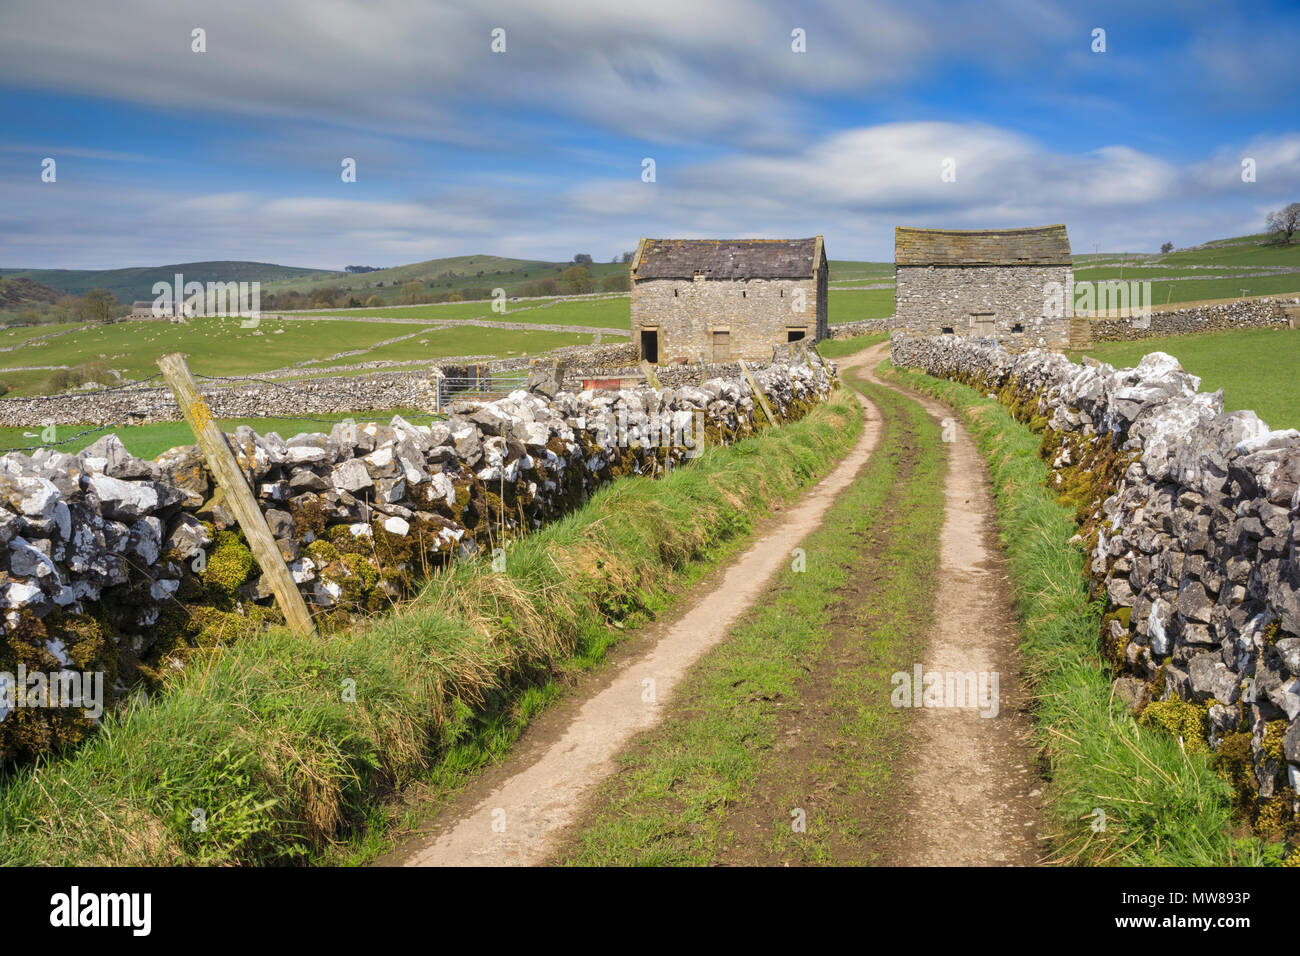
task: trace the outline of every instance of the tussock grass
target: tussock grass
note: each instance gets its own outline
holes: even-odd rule
[[[1100,655],[1099,638],[1103,606],[1087,599],[1084,552],[1068,541],[1077,531],[1071,511],[1057,504],[1047,489],[1047,465],[1038,458],[1039,438],[998,403],[961,384],[881,366],[893,379],[943,400],[961,414],[989,465],[996,499],[1000,535],[1009,563],[1022,631],[1022,651],[1034,694],[1034,713],[1042,755],[1049,768],[1048,808],[1055,826],[1053,862],[1060,864],[1210,866],[1279,863],[1283,845],[1261,843],[1234,818],[1230,786],[1214,772],[1205,756],[1189,752],[1180,739],[1139,725],[1111,692],[1114,676]]]
[[[69,757],[52,756],[0,777],[0,864],[278,864],[331,861],[373,854],[384,848],[385,798],[414,783],[446,789],[509,746],[533,712],[558,694],[558,677],[599,660],[620,629],[646,619],[719,555],[739,546],[774,502],[787,500],[825,471],[852,445],[861,429],[861,409],[849,395],[838,393],[801,420],[729,447],[709,449],[691,465],[654,481],[634,476],[601,489],[582,509],[513,545],[503,573],[480,561],[459,562],[435,577],[414,600],[357,630],[312,640],[277,630],[243,640],[193,667],[165,692],[106,716],[100,733]]]

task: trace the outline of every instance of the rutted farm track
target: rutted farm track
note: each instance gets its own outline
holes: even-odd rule
[[[700,583],[675,613],[626,643],[590,681],[533,722],[509,759],[483,773],[443,809],[418,838],[383,862],[410,865],[508,865],[550,863],[735,864],[1033,864],[1038,858],[1037,768],[1022,697],[1014,615],[993,524],[993,506],[982,461],[959,426],[954,443],[942,440],[943,407],[880,382],[870,372],[885,354],[878,346],[843,361],[844,369],[867,370],[863,399],[867,420],[861,438],[839,466],[797,504],[767,524],[747,552]],[[917,665],[928,671],[993,672],[1000,676],[997,716],[981,717],[977,709],[895,707],[893,677]]]

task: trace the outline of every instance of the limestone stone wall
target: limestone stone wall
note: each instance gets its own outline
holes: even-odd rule
[[[1152,312],[1149,317],[1104,319],[1091,318],[1091,329],[1093,341],[1128,341],[1150,337],[1252,328],[1289,327],[1300,318],[1300,298],[1292,297],[1263,298]]]
[[[992,335],[1013,350],[1035,347],[1064,348],[1068,342],[1068,317],[1048,317],[1049,283],[1059,283],[1062,290],[1068,289],[1072,273],[1071,266],[895,266],[895,327],[924,335],[941,335],[946,327],[961,336],[979,335],[971,315],[991,313],[992,323],[986,334]]]
[[[633,342],[639,346],[642,329],[658,328],[658,359],[665,364],[678,360],[696,361],[701,353],[707,362],[713,360],[714,331],[730,332],[730,358],[759,361],[769,360],[774,345],[787,343],[790,328],[803,328],[808,339],[825,339],[829,334],[824,286],[819,295],[818,281],[810,279],[744,279],[734,280],[644,279],[636,282],[631,295],[631,323]]]
[[[728,444],[765,427],[748,379],[734,375],[683,386],[602,391],[516,392],[490,403],[452,402],[447,420],[418,425],[396,416],[388,423],[337,423],[330,432],[282,437],[240,426],[228,439],[295,581],[316,615],[346,625],[353,616],[388,608],[432,570],[451,559],[497,548],[581,504],[599,485],[628,474],[655,476],[687,463],[706,444]],[[8,706],[6,675],[27,672],[101,673],[110,696],[164,683],[197,656],[278,618],[269,590],[203,457],[193,445],[179,446],[151,461],[133,458],[112,433],[75,455],[51,449],[0,455],[0,761],[39,754],[85,736],[94,722],[77,707]],[[752,372],[778,420],[796,420],[830,392],[836,369],[812,353]]]
[[[1155,351],[1130,370],[1090,361],[1075,366],[1062,355],[1034,349],[1016,356],[1002,348],[946,337],[896,337],[891,345],[893,363],[964,382],[996,396],[1043,434],[1043,453],[1051,468],[1051,483],[1076,503],[1096,596],[1107,602],[1098,648],[1124,676],[1115,682],[1117,698],[1187,738],[1188,747],[1213,748],[1216,763],[1250,792],[1245,803],[1259,813],[1264,802],[1275,801],[1271,814],[1300,813],[1300,472],[1300,432],[1271,429],[1251,411],[1224,412],[1223,392],[1200,393],[1200,379],[1184,371],[1172,356]]]
[[[274,380],[261,377],[223,381],[201,380],[201,391],[214,413],[220,418],[245,418],[330,415],[403,408],[434,410],[437,370],[452,376],[465,376],[467,366],[447,360],[437,366],[423,365],[404,371],[378,371],[366,375]],[[145,386],[72,392],[53,396],[0,399],[0,427],[44,428],[68,425],[126,425],[179,420],[181,416],[169,388]],[[612,345],[569,346],[553,350],[546,355],[564,360],[574,372],[635,364],[637,351],[629,342]],[[476,362],[490,373],[523,371],[529,367],[529,358],[495,360],[486,357]]]

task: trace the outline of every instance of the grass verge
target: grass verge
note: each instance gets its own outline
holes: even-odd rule
[[[1040,439],[999,404],[960,384],[882,365],[882,374],[947,403],[960,414],[988,462],[996,499],[1001,541],[1007,553],[1022,631],[1022,651],[1034,696],[1039,745],[1051,771],[1047,805],[1055,826],[1053,861],[1061,864],[1211,866],[1280,863],[1282,844],[1263,844],[1234,819],[1231,789],[1203,756],[1186,751],[1178,738],[1139,725],[1112,695],[1113,675],[1101,657],[1098,640],[1103,608],[1086,597],[1084,552],[1068,541],[1077,531],[1072,512],[1056,503],[1046,487],[1047,465],[1038,458]]]
[[[771,592],[737,624],[725,641],[691,670],[663,723],[640,737],[620,758],[621,772],[603,785],[584,824],[558,856],[562,862],[585,865],[840,864],[875,862],[893,821],[898,767],[904,765],[909,712],[890,705],[891,674],[911,668],[932,622],[932,585],[939,562],[938,539],[943,517],[944,450],[937,430],[919,404],[886,388],[865,386],[884,419],[880,445],[852,484],[835,501],[820,528],[798,545],[806,554],[806,573],[792,567],[782,572]]]
[[[599,660],[620,629],[648,618],[704,566],[740,545],[773,503],[788,500],[827,471],[853,443],[862,428],[859,404],[841,391],[801,420],[729,447],[710,449],[691,465],[657,480],[626,478],[599,491],[582,509],[516,544],[500,574],[483,562],[460,562],[430,582],[418,598],[373,624],[323,639],[298,638],[276,629],[195,660],[189,671],[166,692],[106,717],[99,733],[69,758],[50,757],[0,777],[0,865],[265,864],[336,862],[374,855],[391,820],[380,810],[386,798],[415,782],[449,787],[509,744],[532,712],[554,695],[565,672]]]

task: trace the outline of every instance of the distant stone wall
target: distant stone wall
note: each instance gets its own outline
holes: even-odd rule
[[[1004,349],[955,339],[898,337],[892,344],[893,363],[966,383],[999,399],[1043,435],[1043,453],[1051,468],[1051,486],[1077,507],[1095,593],[1107,602],[1100,648],[1116,669],[1134,675],[1115,682],[1119,698],[1188,739],[1188,747],[1209,745],[1227,776],[1252,790],[1246,803],[1261,813],[1261,802],[1280,797],[1280,815],[1300,813],[1300,438],[1295,430],[1273,431],[1251,411],[1224,413],[1222,392],[1199,393],[1200,379],[1184,371],[1173,357],[1156,351],[1131,370],[1094,362],[1074,366],[1063,355],[1035,350],[1015,356]]]
[[[734,280],[644,279],[636,281],[631,292],[631,326],[633,343],[639,347],[641,330],[648,327],[658,329],[658,361],[667,363],[682,359],[695,362],[702,353],[706,362],[713,361],[713,332],[729,331],[731,358],[760,361],[770,359],[773,345],[786,343],[789,329],[802,328],[809,339],[823,339],[829,335],[825,296],[818,296],[818,281],[811,279],[760,279]]]
[[[448,368],[442,364],[424,366],[408,371],[374,372],[366,375],[277,380],[236,379],[228,383],[200,380],[201,392],[216,415],[223,418],[250,418],[331,415],[402,408],[435,409],[435,368]],[[0,427],[44,427],[66,425],[141,424],[180,420],[181,416],[169,389],[144,387],[85,391],[52,396],[0,399]],[[628,343],[605,346],[572,346],[554,350],[546,355],[561,358],[576,368],[594,369],[623,366],[635,362],[636,348]],[[517,371],[529,368],[529,358],[477,362],[491,371]]]
[[[329,433],[301,434],[287,439],[241,427],[228,439],[295,581],[316,615],[345,624],[355,615],[389,608],[430,571],[452,559],[499,547],[580,505],[600,485],[629,474],[656,476],[684,464],[706,444],[731,444],[766,425],[744,377],[718,377],[696,386],[555,394],[553,398],[520,390],[494,403],[452,403],[445,423],[336,424]],[[103,674],[111,697],[139,684],[160,685],[194,658],[278,618],[271,593],[200,453],[191,445],[174,448],[152,462],[131,457],[113,434],[75,455],[48,450],[0,455],[0,760],[39,754],[84,736],[95,724],[78,709],[6,705],[6,674],[92,672]],[[752,373],[779,421],[796,420],[830,393],[835,367],[809,353],[796,364],[771,366]]]
[[[1253,299],[1164,311],[1152,311],[1149,317],[1114,319],[1090,319],[1093,341],[1129,341],[1152,337],[1249,328],[1286,327],[1294,320],[1287,310],[1300,308],[1300,297],[1278,297],[1265,299]]]
[[[875,319],[859,320],[845,323],[830,325],[829,336],[832,339],[846,339],[864,335],[882,332],[889,332],[902,327],[899,319],[895,316]]]
[[[958,335],[992,335],[1011,348],[1065,348],[1069,337],[1069,320],[1065,317],[1046,317],[1050,283],[1058,283],[1062,293],[1062,309],[1064,313],[1064,290],[1068,290],[1072,272],[1071,266],[895,266],[895,328],[923,335],[939,335],[947,327]],[[992,313],[992,328],[981,333],[972,326],[971,316],[975,313]]]

